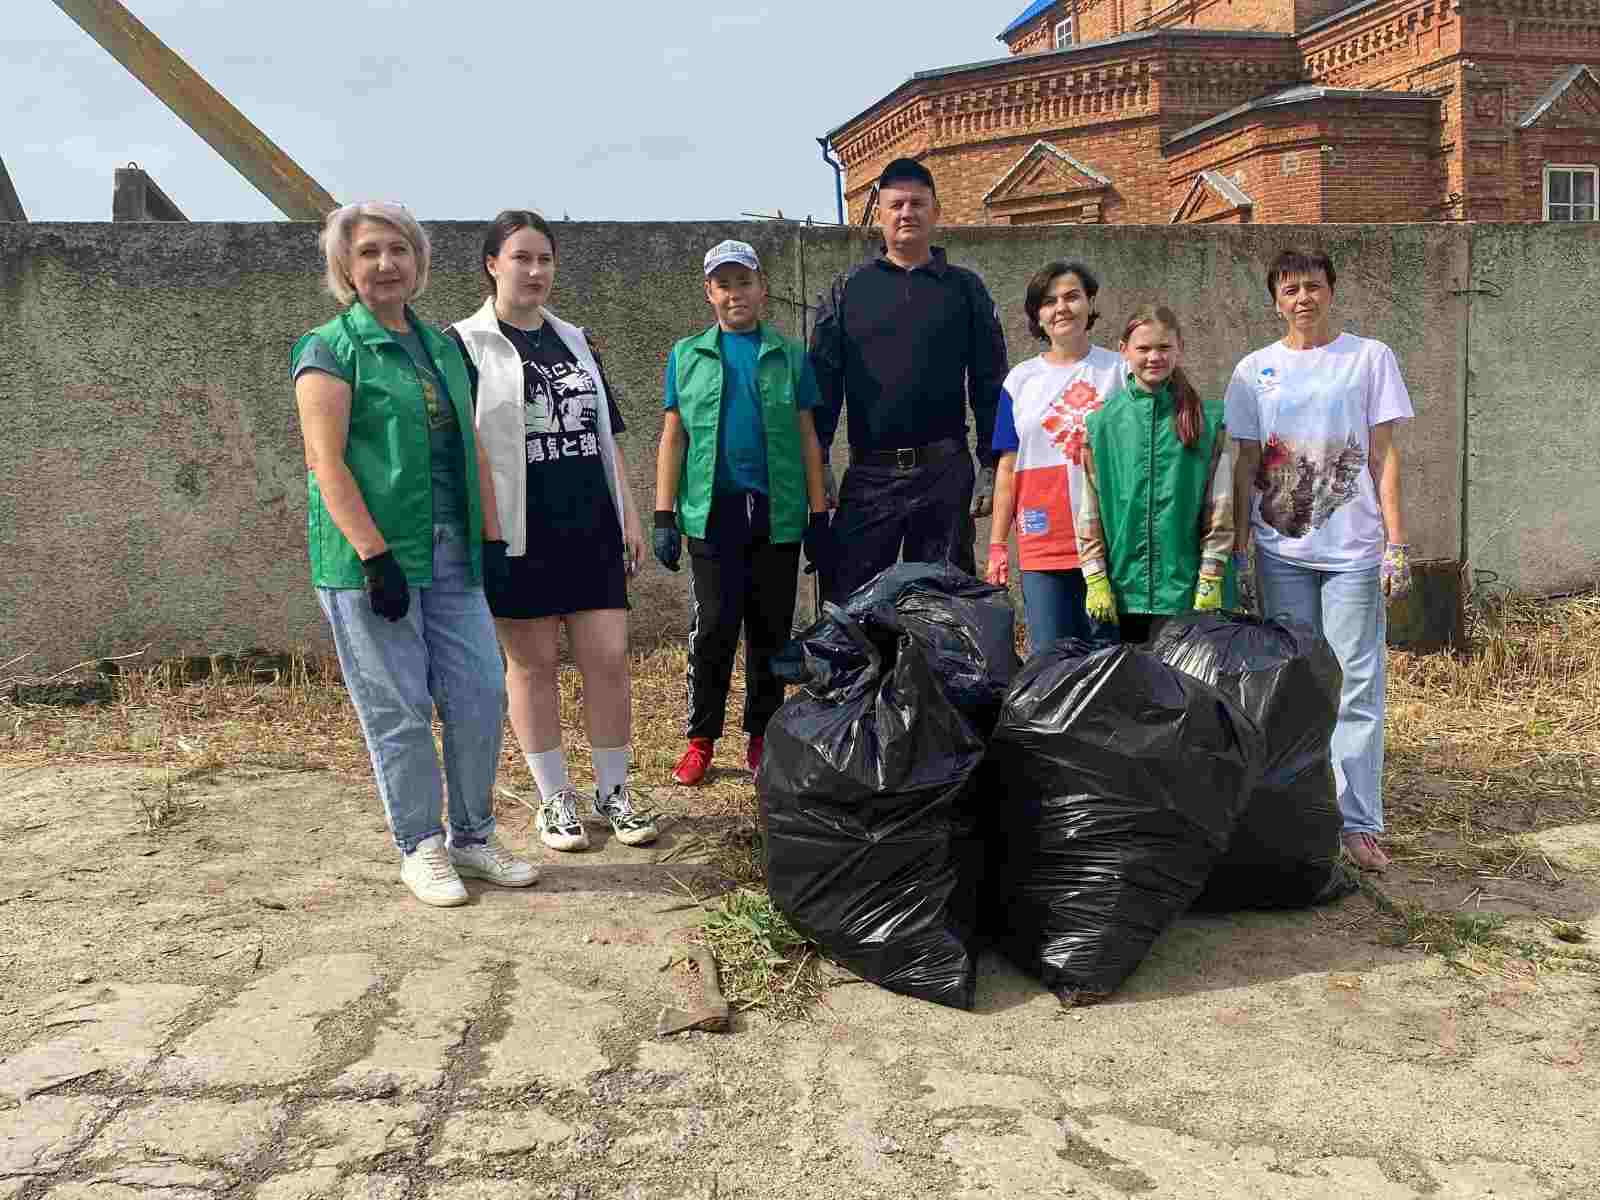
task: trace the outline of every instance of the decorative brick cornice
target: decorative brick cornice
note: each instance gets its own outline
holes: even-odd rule
[[[1415,57],[1418,35],[1456,20],[1460,0],[1411,0],[1391,5],[1375,6],[1348,22],[1331,21],[1299,38],[1307,77],[1318,82],[1334,82],[1356,70],[1368,73],[1373,65]]]
[[[1299,63],[1290,37],[1163,31],[1151,34],[1130,35],[1046,55],[1022,56],[916,77],[861,117],[833,132],[832,144],[846,167],[858,164],[925,133],[929,144],[963,143],[1153,115],[1161,108],[1172,106],[1187,111],[1210,104],[1213,111],[1293,81]]]

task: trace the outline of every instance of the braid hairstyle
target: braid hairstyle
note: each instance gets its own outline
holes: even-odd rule
[[[1187,448],[1192,448],[1197,442],[1203,427],[1202,403],[1199,395],[1180,366],[1174,369],[1168,382],[1174,399],[1174,427],[1180,442]],[[1125,346],[1138,328],[1147,324],[1159,324],[1171,331],[1181,347],[1183,338],[1180,322],[1171,308],[1161,304],[1146,304],[1139,307],[1128,319],[1121,337],[1121,345]]]

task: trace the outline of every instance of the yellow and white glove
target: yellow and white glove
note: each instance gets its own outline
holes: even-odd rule
[[[1221,607],[1223,592],[1223,579],[1202,575],[1198,579],[1194,596],[1193,609],[1198,612],[1218,611]]]
[[[1103,572],[1086,576],[1086,611],[1088,616],[1101,623],[1114,623],[1119,619],[1109,579]]]
[[[1380,571],[1381,587],[1385,598],[1390,602],[1397,602],[1408,596],[1412,588],[1412,573],[1409,543],[1387,543]]]

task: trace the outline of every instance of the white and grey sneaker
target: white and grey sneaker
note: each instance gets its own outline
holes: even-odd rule
[[[542,803],[536,818],[536,825],[542,841],[547,847],[559,851],[574,851],[589,848],[589,837],[578,815],[579,794],[569,786],[560,790]]]
[[[452,846],[449,853],[458,875],[485,880],[498,886],[515,888],[526,887],[538,882],[538,871],[534,866],[513,856],[496,837],[492,837],[485,843],[460,847]]]
[[[603,800],[597,789],[594,795],[593,813],[609,822],[618,840],[626,845],[637,846],[651,843],[659,836],[654,818],[649,813],[636,810],[632,802],[630,789],[624,784],[614,788],[610,795]]]
[[[403,855],[401,878],[418,900],[426,904],[442,907],[464,905],[468,900],[468,895],[460,880],[442,835],[436,835],[423,841],[411,853]]]

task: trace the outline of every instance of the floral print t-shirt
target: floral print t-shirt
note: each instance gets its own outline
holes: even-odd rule
[[[1261,462],[1252,488],[1251,531],[1258,551],[1308,567],[1335,572],[1369,569],[1382,563],[1385,531],[1370,463],[1370,431],[1374,426],[1413,417],[1412,404],[1393,351],[1382,342],[1343,332],[1326,346],[1296,351],[1279,342],[1247,355],[1237,366],[1225,393],[1226,422],[1233,439],[1260,442]]]
[[[1081,486],[1087,414],[1096,409],[1119,387],[1126,367],[1119,353],[1094,345],[1085,358],[1065,366],[1052,365],[1041,354],[1010,370],[1000,394],[993,445],[996,454],[1015,453],[1015,514],[1020,568],[1028,571],[1071,570],[1080,567],[1073,517],[1075,489]]]

